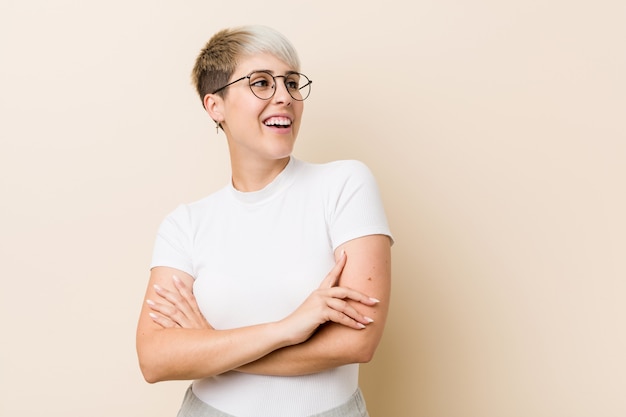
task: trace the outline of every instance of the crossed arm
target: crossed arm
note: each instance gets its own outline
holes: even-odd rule
[[[137,330],[137,348],[141,369],[148,382],[177,379],[196,379],[219,374],[230,370],[267,375],[304,375],[351,363],[369,362],[382,336],[388,309],[390,290],[390,239],[383,235],[370,235],[347,242],[336,249],[337,263],[315,291],[291,314],[280,321],[227,330],[215,330],[199,311],[191,290],[193,277],[172,268],[156,267],[152,271]]]

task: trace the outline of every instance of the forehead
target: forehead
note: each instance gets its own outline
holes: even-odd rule
[[[267,53],[261,53],[263,54],[247,55],[243,55],[238,61],[234,76],[241,76],[257,70],[267,70],[275,74],[284,74],[290,71],[296,71],[296,70],[283,61],[271,54]]]

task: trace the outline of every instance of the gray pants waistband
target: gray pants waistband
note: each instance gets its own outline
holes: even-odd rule
[[[177,417],[237,417],[214,408],[200,400],[193,392],[191,386],[187,390],[180,410]],[[361,390],[357,389],[347,402],[335,408],[313,415],[306,417],[369,417]],[[257,416],[260,417],[273,417],[271,416]]]

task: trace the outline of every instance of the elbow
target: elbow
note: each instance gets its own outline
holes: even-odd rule
[[[144,379],[147,383],[152,384],[163,381],[163,380],[158,373],[148,367],[139,365]]]
[[[151,375],[147,374],[144,372],[142,372],[144,377],[144,379],[147,383],[152,384],[154,384],[161,381],[159,379],[155,378]]]
[[[344,364],[365,363],[369,363],[373,358],[377,349],[380,339],[380,332],[371,332],[375,329],[365,329],[361,330],[345,329],[338,326],[334,329],[341,333],[333,335],[332,338],[335,342],[334,349],[326,349],[327,352],[335,352],[334,360],[338,363]]]
[[[375,350],[373,350],[363,354],[361,358],[359,363],[368,363],[373,359]]]
[[[150,384],[176,379],[176,372],[178,369],[170,360],[171,356],[164,352],[164,344],[161,337],[159,337],[160,333],[156,332],[149,333],[147,332],[142,332],[138,334],[136,341],[136,350],[140,371],[145,381]]]
[[[166,368],[165,364],[160,361],[158,355],[150,354],[148,349],[144,346],[138,345],[137,348],[138,361],[140,370],[145,381],[151,384],[167,380],[167,376],[164,372]]]
[[[352,359],[353,363],[369,363],[373,358],[377,348],[378,344],[378,339],[374,340],[369,337],[362,337],[356,345],[353,351],[353,355]]]
[[[152,384],[166,380],[163,376],[159,371],[159,366],[151,362],[140,356],[139,361],[139,366],[143,377],[146,382]]]
[[[355,358],[357,363],[369,363],[373,358],[376,350],[376,346],[371,346],[367,345],[362,347],[358,353],[357,357]]]

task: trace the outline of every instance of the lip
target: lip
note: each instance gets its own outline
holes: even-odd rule
[[[264,118],[263,119],[263,123],[272,118],[285,118],[290,120],[293,125],[293,116],[289,114],[272,114]]]
[[[293,126],[294,122],[293,116],[289,114],[272,114],[262,119],[262,122],[264,127],[273,130],[271,131],[287,133],[291,131]],[[268,120],[272,118],[284,118],[289,120],[291,124],[287,127],[269,126],[265,124],[267,120]]]

